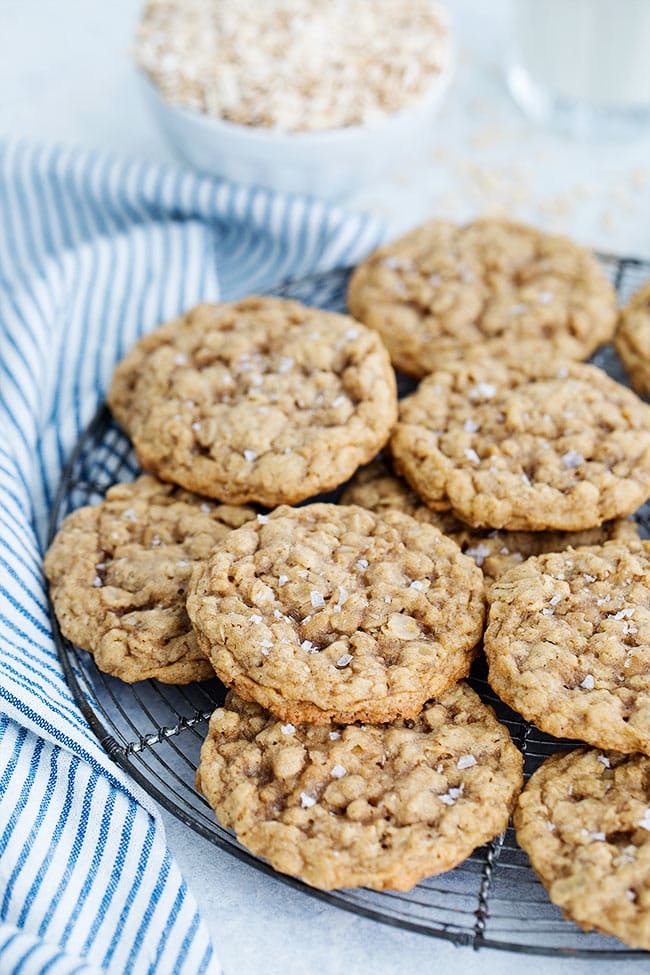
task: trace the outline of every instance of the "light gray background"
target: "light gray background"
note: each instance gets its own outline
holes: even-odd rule
[[[459,39],[458,75],[424,154],[382,186],[370,187],[348,204],[384,216],[394,234],[430,215],[462,220],[480,212],[503,212],[573,236],[606,251],[650,256],[650,139],[618,146],[572,143],[529,125],[511,103],[503,83],[508,7],[504,0],[450,0]],[[237,862],[164,812],[168,841],[210,927],[227,975],[288,975],[317,972],[321,975],[389,975],[393,973],[459,971],[466,975],[499,975],[524,970],[531,975],[641,972],[648,964],[554,960],[467,949],[374,923],[320,903]],[[140,4],[137,0],[0,0],[0,135],[21,135],[136,154],[155,160],[174,161],[142,102],[129,59],[129,47]]]

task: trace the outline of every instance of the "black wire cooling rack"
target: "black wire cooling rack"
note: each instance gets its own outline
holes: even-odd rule
[[[518,846],[512,829],[474,852],[464,864],[447,873],[424,881],[407,893],[361,889],[321,892],[275,872],[265,863],[242,848],[232,833],[218,825],[208,804],[194,789],[194,776],[209,715],[223,700],[226,691],[218,681],[175,687],[149,680],[130,685],[100,673],[90,656],[63,638],[52,613],[54,634],[63,669],[81,710],[107,753],[164,807],[209,840],[251,866],[326,902],[376,920],[476,948],[489,947],[529,953],[610,959],[635,958],[648,962],[648,953],[629,949],[616,939],[582,931],[562,917],[531,870],[526,855]],[[112,420],[106,407],[102,407],[80,438],[63,475],[51,517],[50,539],[70,510],[100,501],[111,483],[133,479],[140,471],[129,441]],[[546,736],[496,699],[486,682],[484,665],[478,664],[469,682],[494,708],[524,755],[527,777],[546,757],[567,744]],[[348,272],[339,271],[284,285],[273,292],[320,307],[343,311]],[[623,301],[650,276],[650,262],[603,256],[603,262]],[[593,360],[617,380],[627,382],[612,347],[604,347]],[[650,504],[637,514],[643,536],[650,536]]]

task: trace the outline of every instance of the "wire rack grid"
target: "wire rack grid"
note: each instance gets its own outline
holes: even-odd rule
[[[206,801],[194,790],[194,776],[209,715],[223,700],[226,690],[217,680],[188,686],[169,686],[150,680],[128,685],[98,671],[91,656],[64,639],[52,612],[53,632],[64,672],[81,709],[107,753],[166,809],[218,846],[253,867],[328,903],[382,922],[478,948],[489,947],[521,952],[607,959],[634,958],[648,962],[648,953],[627,948],[617,939],[583,931],[565,919],[549,899],[517,843],[512,829],[472,854],[469,859],[449,873],[424,880],[408,893],[362,889],[322,892],[276,872],[238,844],[233,834],[219,825]],[[79,440],[65,470],[51,516],[50,539],[69,512],[84,504],[98,503],[112,483],[132,479],[141,472],[130,443],[103,405]],[[541,733],[498,700],[487,684],[484,664],[478,663],[469,681],[482,698],[493,706],[524,755],[526,776],[530,775],[544,758],[568,744]],[[348,271],[338,271],[283,285],[272,293],[331,310],[344,310]],[[623,301],[650,276],[650,262],[604,256],[602,260]],[[628,382],[611,346],[598,351],[593,360],[619,381]],[[650,536],[650,503],[637,514],[642,536]],[[406,378],[399,385],[402,393],[413,387]]]

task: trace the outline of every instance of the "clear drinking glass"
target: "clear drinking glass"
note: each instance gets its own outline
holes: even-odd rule
[[[650,0],[513,0],[512,50],[508,73],[509,86],[514,99],[530,117],[577,136],[611,139],[634,138],[650,135]]]

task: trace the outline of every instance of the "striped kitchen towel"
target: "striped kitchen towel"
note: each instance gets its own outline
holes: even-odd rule
[[[18,143],[0,145],[0,632],[0,972],[4,975],[95,973],[211,973],[220,970],[205,925],[166,846],[163,828],[154,802],[107,757],[79,711],[66,684],[53,645],[41,565],[48,515],[66,457],[103,396],[115,363],[138,336],[201,300],[228,299],[263,290],[278,281],[356,261],[379,239],[375,222],[309,201],[235,187],[183,171],[92,153]]]

